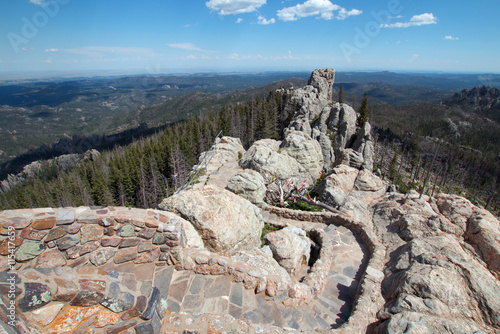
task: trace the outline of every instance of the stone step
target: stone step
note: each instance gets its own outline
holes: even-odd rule
[[[315,316],[320,317],[325,322],[330,325],[336,323],[338,319],[338,315],[342,306],[337,301],[329,299],[323,296],[319,296],[313,303],[312,311],[313,311]]]

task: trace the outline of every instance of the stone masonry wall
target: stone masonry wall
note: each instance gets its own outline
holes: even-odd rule
[[[381,291],[381,283],[384,278],[384,272],[383,274],[385,247],[378,239],[372,227],[368,224],[354,220],[350,216],[343,214],[338,214],[327,212],[308,212],[270,206],[266,206],[265,210],[284,218],[310,222],[315,222],[329,225],[344,226],[359,235],[363,242],[370,252],[370,259],[363,275],[362,280],[357,292],[356,301],[348,321],[337,330],[338,333],[360,333],[365,331],[373,323],[377,322],[377,312],[382,306],[384,302]],[[309,281],[304,284],[312,283],[315,281]]]

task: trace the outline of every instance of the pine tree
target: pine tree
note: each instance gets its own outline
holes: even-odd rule
[[[338,98],[338,103],[342,104],[343,102],[344,104],[344,98],[343,85],[341,84],[339,89]]]
[[[368,122],[369,115],[368,104],[368,92],[365,92],[364,95],[359,112],[360,114],[360,116],[358,120],[358,126],[361,127],[366,123]]]

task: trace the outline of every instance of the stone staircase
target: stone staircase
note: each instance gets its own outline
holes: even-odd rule
[[[167,296],[158,304],[166,305],[166,314],[161,333],[170,331],[180,333],[191,330],[208,331],[208,327],[225,331],[236,330],[244,331],[246,327],[250,332],[255,331],[282,333],[300,331],[317,331],[333,329],[346,322],[350,314],[362,272],[367,261],[368,253],[358,238],[348,228],[301,222],[280,218],[275,215],[263,212],[264,219],[275,224],[306,226],[310,228],[322,226],[335,243],[335,258],[328,276],[328,283],[320,295],[309,304],[298,304],[296,300],[289,299],[287,292],[272,299],[262,294],[257,294],[252,290],[246,290],[242,283],[235,282],[228,276],[205,276],[189,271],[178,272],[170,268],[164,270],[170,270],[171,281]],[[217,324],[211,326],[210,321]]]

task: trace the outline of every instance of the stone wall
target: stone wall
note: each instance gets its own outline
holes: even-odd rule
[[[230,275],[234,282],[241,282],[244,287],[272,298],[279,295],[288,294],[291,282],[284,284],[282,277],[229,257],[218,255],[200,247],[191,247],[190,243],[194,243],[190,224],[175,214],[163,211],[134,209],[122,207],[81,207],[56,209],[49,208],[0,211],[0,290],[5,297],[10,293],[10,286],[14,286],[16,315],[18,332],[51,333],[70,332],[84,327],[85,323],[109,333],[117,333],[121,330],[134,327],[139,332],[158,332],[162,319],[154,319],[152,314],[166,314],[161,305],[163,297],[169,290],[163,291],[162,286],[168,286],[172,270],[187,270],[206,275]],[[0,320],[8,324],[9,300],[0,300]],[[15,277],[15,282],[9,282],[9,277]],[[170,274],[161,274],[169,270]]]
[[[377,313],[384,303],[384,299],[381,292],[381,283],[384,278],[384,264],[385,248],[378,239],[371,226],[362,222],[355,221],[349,215],[326,212],[308,212],[270,206],[266,206],[265,210],[283,218],[311,222],[315,222],[330,225],[343,226],[349,229],[358,235],[370,252],[369,257],[370,259],[363,275],[361,283],[358,288],[355,304],[348,321],[338,329],[338,333],[360,333],[365,332],[370,325],[377,322]],[[309,285],[312,291],[314,291],[314,284],[319,284],[318,288],[322,289],[321,279],[317,280],[311,279],[303,283]]]

